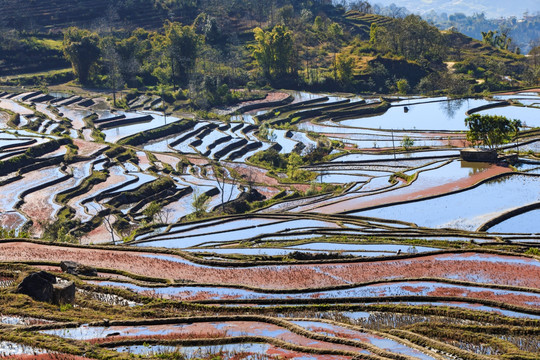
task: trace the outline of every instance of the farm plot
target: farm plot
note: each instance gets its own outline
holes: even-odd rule
[[[517,141],[504,146],[508,156],[519,150],[519,158],[508,157],[496,163],[466,162],[459,159],[460,149],[468,146],[463,119],[482,105],[500,105],[484,113],[505,114],[536,127],[536,95],[520,94],[484,99],[408,98],[366,99],[357,96],[287,92],[221,110],[219,118],[201,120],[193,113],[186,119],[152,110],[167,104],[153,94],[130,99],[131,111],[104,110],[105,100],[53,95],[30,92],[0,95],[0,108],[4,108],[0,138],[0,223],[0,358],[128,359],[138,355],[149,358],[209,357],[215,355],[233,359],[303,358],[308,359],[489,359],[506,355],[518,359],[535,359],[539,354],[540,268],[538,257],[538,133],[527,127]],[[50,272],[59,283],[72,281],[76,289],[74,304],[50,305],[16,292],[24,276],[40,270]],[[96,270],[79,275],[63,272],[60,261],[73,261]],[[377,20],[353,14],[349,17],[355,25]],[[514,99],[532,107],[507,106]],[[229,121],[222,121],[227,112],[238,111]],[[12,239],[20,234],[34,239]]]

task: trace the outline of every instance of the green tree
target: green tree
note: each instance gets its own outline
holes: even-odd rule
[[[279,22],[284,25],[289,23],[294,17],[294,9],[292,5],[285,5],[285,6],[277,10],[277,17]]]
[[[355,10],[360,12],[369,14],[373,13],[373,8],[371,4],[367,1],[357,0],[353,0],[355,1],[350,1],[348,4],[348,8],[351,10]]]
[[[316,31],[324,31],[325,29],[325,25],[323,20],[321,16],[317,16],[314,20],[313,29]]]
[[[301,167],[304,163],[303,158],[298,154],[292,151],[287,158],[287,175],[291,180],[303,182],[312,180],[314,174],[309,171],[301,169]]]
[[[328,28],[327,32],[328,40],[329,40],[335,43],[335,45],[340,45],[341,41],[341,37],[344,35],[343,29],[339,24],[334,22]]]
[[[173,22],[168,22],[165,26],[165,49],[167,53],[169,62],[171,78],[174,89],[179,85],[184,85],[188,83],[190,74],[194,67],[196,62],[199,43],[198,36],[190,26],[183,26],[179,23]]]
[[[503,116],[474,114],[465,118],[465,124],[470,128],[467,134],[467,138],[473,145],[477,144],[481,144],[491,149],[495,149],[500,145],[510,140],[519,130],[521,123],[519,120],[511,120]]]
[[[524,75],[525,82],[530,85],[535,85],[540,83],[540,46],[536,46],[529,52],[527,60],[528,64],[528,67]]]
[[[372,23],[370,27],[370,42],[371,44],[375,44],[377,43],[378,33],[377,33],[379,29],[376,23]]]
[[[396,82],[396,85],[399,93],[404,95],[408,93],[410,91],[410,87],[409,82],[405,79],[401,79]]]
[[[219,27],[218,23],[215,17],[211,16],[204,12],[201,12],[194,21],[192,25],[193,30],[204,37],[205,43],[210,44],[218,44],[221,39],[221,31]]]
[[[353,79],[354,59],[346,54],[341,54],[337,56],[336,65],[336,70],[337,78],[343,86],[347,86],[351,84]]]
[[[293,44],[292,32],[287,29],[287,27],[280,25],[276,25],[272,31],[265,31],[259,28],[254,29],[254,33],[256,44],[252,47],[253,51],[252,54],[262,71],[264,76],[273,80],[294,75],[296,71],[295,61],[296,57]]]
[[[380,51],[392,53],[403,56],[409,60],[417,60],[424,59],[433,62],[437,62],[443,59],[446,47],[442,36],[439,30],[422,19],[417,15],[409,15],[403,19],[397,18],[383,25],[376,26],[372,26],[370,30],[370,42],[374,44]]]
[[[482,36],[482,41],[485,43],[497,48],[504,50],[508,50],[513,40],[508,36],[508,30],[494,31],[491,30],[487,32],[481,32]]]
[[[200,194],[195,194],[193,200],[192,205],[194,212],[195,217],[200,217],[207,213],[208,207],[208,203],[209,199],[210,199],[208,195],[204,193]]]
[[[161,206],[156,201],[152,201],[143,211],[143,215],[151,219],[154,221],[156,216],[161,210]]]
[[[413,139],[406,135],[407,136],[404,136],[401,142],[401,146],[407,151],[413,146],[414,146],[414,141]]]
[[[86,84],[88,81],[90,70],[100,57],[99,38],[97,34],[81,29],[74,27],[70,27],[64,32],[63,49],[64,55],[67,60],[71,62],[74,72],[81,84]]]

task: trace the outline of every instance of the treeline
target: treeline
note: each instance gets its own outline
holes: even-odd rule
[[[218,105],[232,101],[236,95],[228,87],[242,87],[247,84],[249,77],[245,68],[244,59],[239,58],[242,48],[228,41],[216,42],[221,35],[213,19],[202,13],[190,27],[174,22],[167,22],[160,31],[151,31],[140,29],[128,33],[114,32],[100,34],[83,29],[73,27],[65,30],[62,48],[65,56],[71,64],[75,75],[81,84],[107,88],[115,95],[117,91],[126,88],[144,89],[150,88],[170,102],[186,100],[188,96],[199,99],[196,105],[202,108]]]
[[[264,2],[257,0],[242,1],[186,0],[153,0],[158,10],[168,12],[172,20],[182,16],[183,22],[167,20],[156,29],[128,29],[108,11],[97,27],[71,27],[63,30],[63,39],[54,38],[31,40],[62,54],[68,60],[78,81],[82,84],[111,90],[114,102],[119,106],[127,106],[127,100],[135,98],[135,91],[148,91],[163,98],[167,104],[204,109],[260,97],[259,93],[250,90],[259,88],[283,88],[325,91],[427,93],[444,91],[461,95],[475,92],[499,90],[514,87],[524,81],[531,85],[538,82],[537,74],[523,57],[507,51],[497,34],[492,33],[493,44],[483,45],[455,32],[442,32],[416,15],[403,16],[398,9],[389,17],[373,15],[374,9],[368,1],[358,1],[345,5],[333,5],[328,1],[272,0]],[[117,91],[130,89],[127,96],[116,99]],[[144,0],[139,0],[133,4],[142,5]],[[8,44],[0,39],[0,47]]]

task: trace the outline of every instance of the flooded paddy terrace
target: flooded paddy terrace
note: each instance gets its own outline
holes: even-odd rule
[[[34,236],[43,233],[43,227],[68,216],[89,243],[111,243],[111,232],[117,247],[69,246],[15,240],[0,242],[0,261],[9,263],[36,262],[58,272],[59,260],[71,260],[99,268],[98,277],[85,278],[76,284],[86,292],[108,294],[85,299],[84,306],[101,304],[124,311],[157,311],[151,301],[164,301],[161,316],[175,317],[195,310],[202,317],[189,323],[170,322],[118,325],[75,323],[31,333],[72,339],[79,346],[92,346],[95,351],[152,355],[179,352],[189,357],[213,350],[232,356],[289,357],[312,359],[350,359],[354,357],[406,359],[466,358],[474,353],[489,356],[511,350],[517,354],[534,354],[540,304],[538,207],[540,203],[536,141],[517,139],[505,151],[521,153],[518,163],[468,163],[459,159],[459,150],[467,145],[464,120],[467,113],[487,104],[501,106],[479,112],[521,119],[530,130],[538,126],[537,95],[526,93],[483,99],[414,98],[385,101],[348,96],[291,92],[293,103],[232,117],[230,124],[215,119],[186,122],[182,129],[172,133],[162,130],[185,120],[149,110],[149,102],[159,104],[158,99],[139,99],[144,111],[103,111],[81,98],[70,96],[52,103],[40,94],[0,95],[0,107],[22,115],[16,129],[3,120],[0,136],[0,161],[11,160],[31,149],[38,152],[38,164],[6,172],[0,180],[2,226],[16,230],[33,229]],[[287,174],[272,174],[250,162],[251,155],[271,147],[283,155],[312,152],[322,138],[342,143],[326,160],[302,167],[316,174],[312,187],[322,187],[324,183],[343,187],[341,193],[323,192],[300,198],[288,195],[307,190],[310,184],[290,184],[279,180]],[[207,211],[244,197],[251,186],[267,196],[282,195],[249,214],[194,220],[194,200],[201,194],[208,194]],[[1,340],[0,356],[40,355],[41,349]],[[294,120],[292,126],[274,129],[266,139],[259,134],[260,122],[285,123]],[[220,185],[212,167],[214,159],[227,168],[227,181]],[[240,316],[261,312],[270,319],[211,318],[217,313]],[[2,326],[30,327],[38,324],[3,317]],[[43,150],[43,144],[54,143],[63,136],[81,138]],[[471,331],[467,326],[477,326],[478,338],[455,338]],[[141,143],[129,142],[146,132],[158,135]],[[162,211],[149,217],[152,202],[159,203]],[[360,114],[367,108],[386,108],[370,116]],[[285,321],[281,315],[287,311],[303,315]],[[8,276],[3,289],[12,289],[15,276]],[[405,150],[401,143],[406,136],[415,142]],[[95,135],[101,132],[106,145],[96,143]],[[510,326],[523,326],[521,334],[513,334]],[[493,334],[492,324],[500,325],[502,334]],[[331,311],[334,321],[319,320]],[[115,144],[131,144],[117,152]],[[429,332],[421,322],[431,320]],[[192,309],[180,314],[174,307]],[[242,177],[233,180],[232,169]],[[35,117],[37,110],[47,118]]]

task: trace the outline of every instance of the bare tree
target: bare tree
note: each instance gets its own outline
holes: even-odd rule
[[[103,16],[95,21],[90,27],[101,36],[110,35],[113,33],[114,25],[118,23],[120,19],[118,12],[118,8],[117,4],[110,4],[107,8]]]
[[[400,7],[393,3],[391,5],[385,8],[385,12],[387,16],[394,18],[404,18],[407,14],[407,9],[403,7]]]
[[[239,179],[231,175],[230,171],[225,168],[220,166],[218,162],[212,165],[214,174],[217,184],[219,190],[221,194],[221,202],[222,212],[226,211],[225,210],[225,203],[230,201],[232,197],[234,189]],[[228,192],[228,196],[225,202],[227,184],[230,184],[230,188]]]
[[[109,211],[107,214],[102,217],[106,230],[110,233],[112,242],[114,246],[116,243],[115,236],[114,232],[113,223],[111,220],[112,215]]]
[[[246,174],[242,176],[245,180],[248,186],[248,190],[251,190],[253,187],[255,185],[257,176],[256,171],[252,166],[248,166],[247,168],[247,172]]]
[[[108,83],[113,95],[113,104],[116,108],[116,92],[124,86],[124,81],[121,70],[122,60],[115,47],[114,40],[113,38],[106,38],[102,43],[102,54],[105,66],[107,70],[108,76]]]
[[[107,231],[110,233],[112,242],[114,244],[116,244],[116,242],[114,230],[113,226],[114,220],[112,217],[113,216],[110,211],[109,209],[108,211],[104,212],[101,216],[103,223]],[[100,214],[100,212],[99,208],[95,205],[96,203],[91,202],[87,204],[96,212],[96,216]],[[103,207],[100,203],[99,205]]]
[[[356,1],[352,1],[348,4],[348,8],[351,10],[356,10],[360,12],[369,14],[373,13],[373,9],[371,4],[367,1],[357,0]]]

